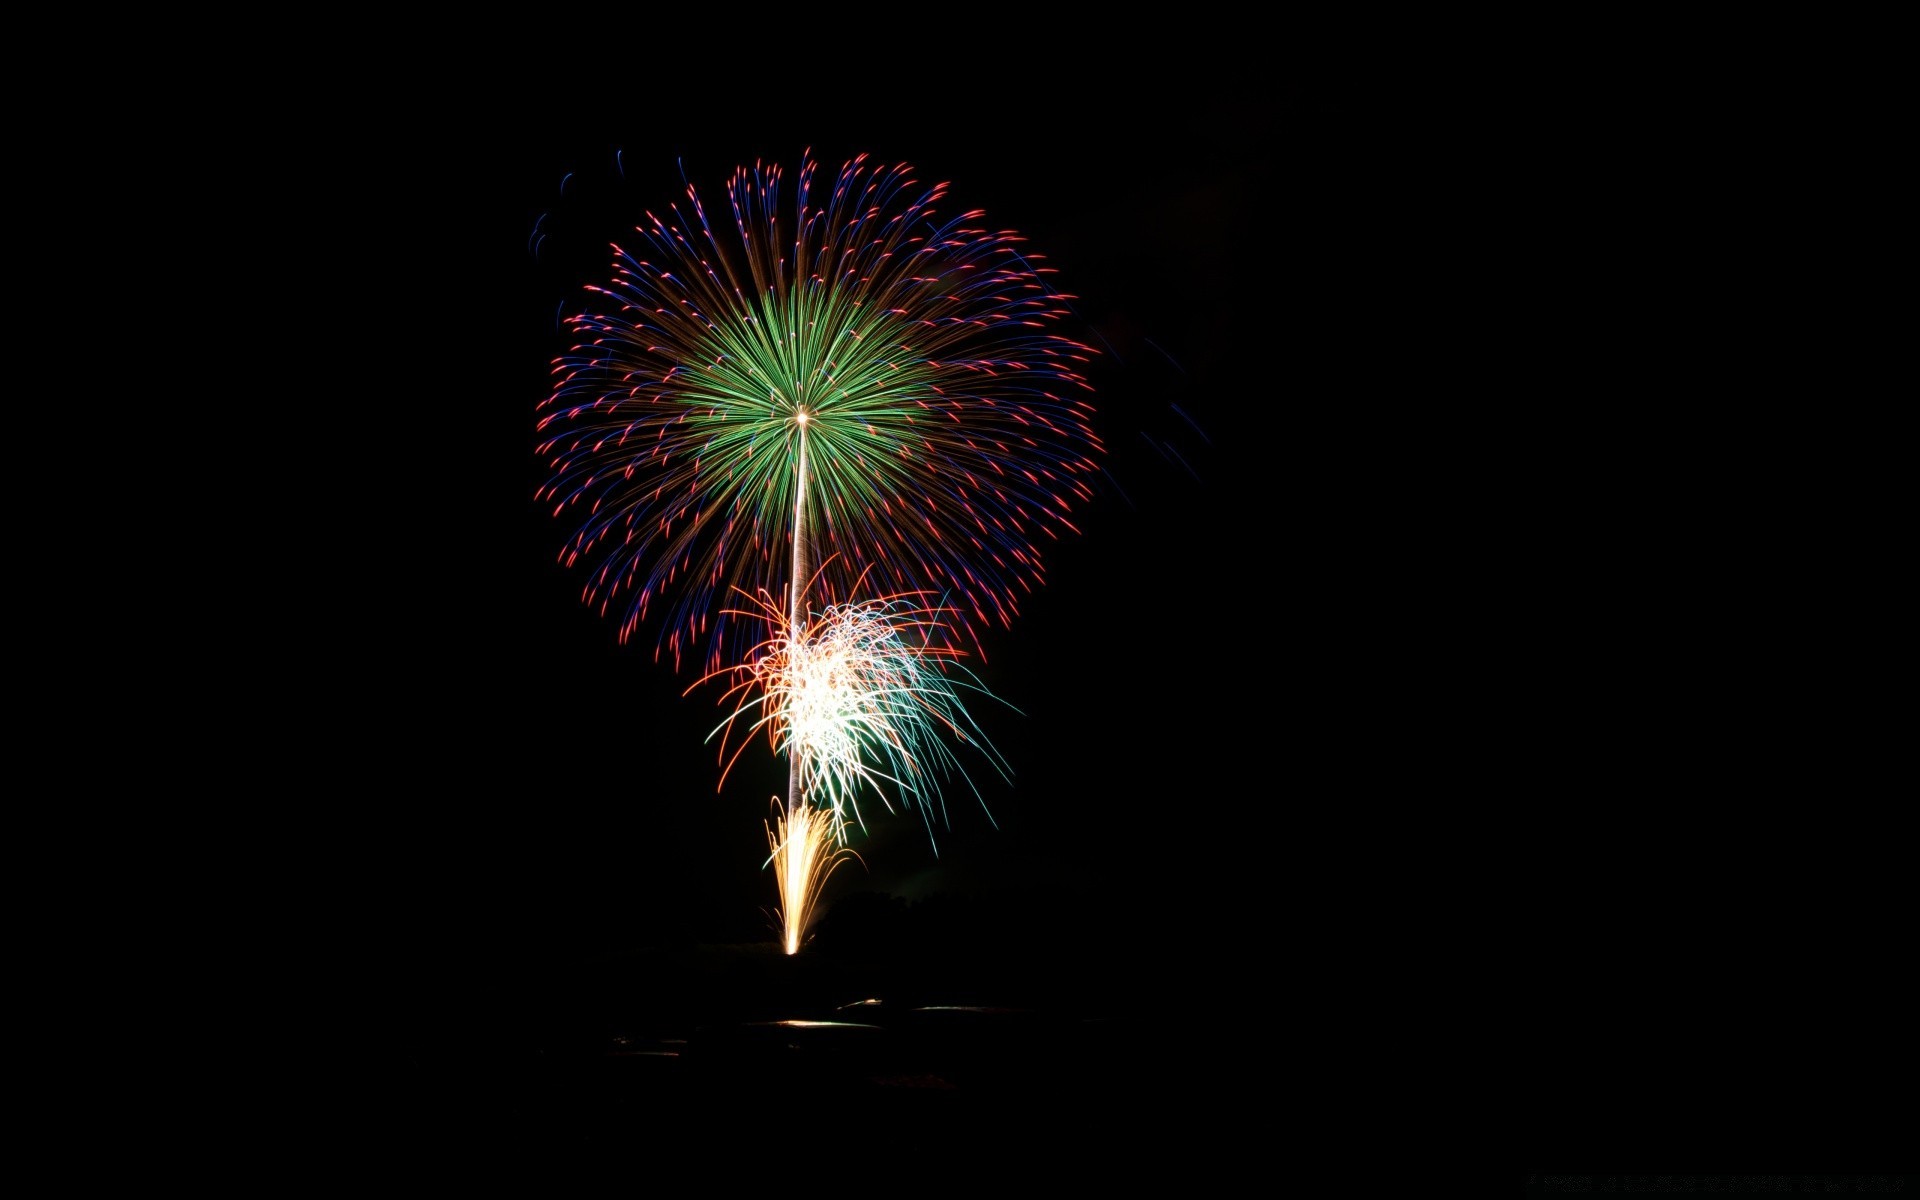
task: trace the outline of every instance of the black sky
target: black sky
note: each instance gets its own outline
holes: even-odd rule
[[[387,346],[368,382],[364,475],[351,483],[370,512],[342,604],[373,650],[365,736],[405,803],[384,804],[373,843],[402,945],[598,950],[665,939],[752,940],[765,935],[764,811],[784,776],[768,752],[753,756],[716,795],[717,693],[681,694],[695,676],[652,659],[650,631],[619,647],[612,624],[579,603],[580,574],[553,561],[567,529],[534,506],[533,411],[563,340],[554,325],[607,270],[606,243],[680,193],[680,172],[712,196],[734,165],[761,159],[793,167],[807,148],[829,168],[862,151],[952,182],[954,199],[1024,233],[1079,301],[1083,330],[1112,349],[1092,369],[1112,486],[1079,514],[1084,536],[1051,547],[1049,580],[1010,629],[990,633],[980,677],[1015,711],[986,704],[977,714],[1014,770],[1011,786],[975,769],[999,828],[963,790],[952,790],[938,858],[915,821],[882,816],[862,846],[868,869],[836,886],[919,899],[950,891],[1027,911],[1033,929],[1143,930],[1177,942],[1195,913],[1239,931],[1264,845],[1298,802],[1303,757],[1325,772],[1332,743],[1361,737],[1340,709],[1373,702],[1345,664],[1378,666],[1381,540],[1350,536],[1380,515],[1381,428],[1400,398],[1360,392],[1382,307],[1393,177],[1365,116],[1338,93],[1224,77],[1201,85],[1169,78],[1114,92],[1061,81],[1067,102],[819,109],[735,93],[683,104],[580,102],[479,89],[410,107],[371,144],[362,199],[374,214],[365,284]]]
[[[1109,354],[1090,370],[1115,486],[1076,514],[1084,535],[1051,548],[1049,582],[975,667],[1008,709],[975,710],[1014,772],[1009,786],[978,770],[999,828],[959,789],[936,857],[915,821],[882,817],[832,892],[956,906],[1012,958],[1162,1001],[1210,996],[1244,1022],[1303,1011],[1356,1046],[1440,1009],[1485,1007],[1493,965],[1474,947],[1509,906],[1526,983],[1499,1000],[1552,1063],[1535,1092],[1587,1118],[1649,1091],[1612,1070],[1700,1044],[1693,1092],[1721,1098],[1769,1068],[1740,1048],[1817,993],[1743,974],[1785,943],[1835,978],[1866,949],[1831,950],[1845,919],[1807,925],[1767,867],[1788,852],[1701,765],[1742,760],[1702,749],[1734,724],[1724,703],[1727,543],[1696,522],[1707,473],[1679,448],[1698,418],[1654,387],[1624,409],[1596,383],[1599,349],[1550,359],[1516,330],[1557,293],[1510,282],[1513,253],[1544,275],[1573,271],[1607,205],[1559,220],[1543,122],[1512,111],[1486,121],[1431,111],[1416,90],[1301,81],[1249,51],[1158,70],[1098,56],[984,78],[926,61],[906,86],[850,69],[784,89],[759,71],[716,87],[696,67],[552,84],[472,64],[394,87],[403,98],[344,121],[320,149],[341,263],[343,460],[309,465],[338,504],[315,556],[329,635],[317,676],[348,703],[304,702],[339,839],[354,959],[398,1026],[498,1019],[559,965],[653,946],[769,941],[762,818],[784,775],[765,752],[715,794],[717,697],[651,656],[650,628],[624,648],[553,557],[569,529],[534,504],[533,410],[564,340],[555,327],[641,212],[679,196],[681,171],[710,197],[736,164],[872,156],[909,162],[1046,254]],[[1471,857],[1491,853],[1521,864],[1512,878]],[[1647,971],[1678,983],[1649,1001]],[[1804,1082],[1818,1051],[1785,1069]]]

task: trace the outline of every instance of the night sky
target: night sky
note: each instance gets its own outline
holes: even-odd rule
[[[881,815],[858,845],[867,863],[834,884],[918,901],[942,893],[980,897],[1068,940],[1185,942],[1192,922],[1253,932],[1248,866],[1289,851],[1278,831],[1303,819],[1302,766],[1321,788],[1365,733],[1339,712],[1368,704],[1396,598],[1381,589],[1393,534],[1369,527],[1384,507],[1381,427],[1407,398],[1363,388],[1383,286],[1387,178],[1341,97],[1226,80],[1202,93],[1172,82],[1039,118],[998,111],[817,113],[742,97],[675,114],[483,96],[416,113],[386,199],[371,189],[391,251],[377,263],[407,341],[381,381],[395,400],[365,409],[377,453],[355,485],[380,498],[356,618],[389,661],[369,700],[406,792],[374,846],[401,892],[395,918],[424,948],[593,951],[660,940],[747,941],[766,936],[763,815],[785,772],[769,752],[752,753],[716,795],[718,692],[653,656],[652,625],[620,647],[614,624],[578,602],[583,572],[554,562],[569,527],[534,504],[533,407],[545,394],[558,308],[574,313],[641,211],[678,197],[680,169],[710,197],[738,162],[796,163],[808,146],[828,170],[858,152],[915,163],[921,178],[951,180],[954,201],[1024,233],[1078,300],[1085,339],[1110,348],[1091,369],[1110,480],[1075,516],[1085,536],[1048,544],[1049,581],[971,665],[1006,704],[973,707],[1014,772],[1010,786],[980,762],[972,772],[999,827],[956,782],[937,858],[917,820]]]
[[[856,86],[699,88],[697,75],[636,72],[628,86],[553,86],[455,69],[328,146],[352,230],[346,306],[357,322],[350,461],[326,466],[351,523],[320,548],[333,639],[359,699],[320,718],[346,856],[347,955],[394,1047],[473,1038],[541,1039],[562,1019],[583,964],[773,940],[763,821],[785,768],[761,748],[716,793],[718,693],[654,657],[652,623],[623,647],[554,556],[572,527],[535,504],[534,413],[571,314],[641,213],[680,196],[682,170],[713,206],[736,164],[905,160],[1047,256],[1103,355],[1090,370],[1111,481],[1048,555],[1048,582],[971,665],[1005,706],[971,706],[1014,775],[973,770],[999,826],[956,784],[936,855],[917,819],[879,814],[829,891],[821,949],[871,955],[909,934],[961,965],[914,975],[919,985],[1139,1014],[1180,1012],[1183,1030],[1311,1077],[1324,1104],[1374,1104],[1379,1086],[1329,1068],[1327,1055],[1408,1036],[1409,1023],[1502,1005],[1548,1058],[1528,1086],[1586,1121],[1643,1085],[1612,1077],[1612,1064],[1677,1045],[1670,1009],[1651,1009],[1617,964],[1717,983],[1683,1003],[1690,1029],[1747,994],[1740,967],[1775,943],[1752,931],[1688,943],[1666,919],[1750,896],[1784,922],[1784,904],[1759,873],[1771,844],[1725,814],[1668,801],[1689,684],[1708,674],[1653,609],[1662,594],[1695,621],[1712,574],[1654,514],[1691,496],[1657,461],[1624,486],[1607,465],[1630,440],[1554,390],[1587,394],[1583,370],[1539,363],[1486,325],[1525,301],[1482,273],[1478,238],[1489,216],[1526,224],[1529,140],[1497,143],[1371,89],[1286,79],[1233,58],[1172,74],[1088,61],[980,87],[929,61],[903,104]],[[1478,1002],[1492,966],[1472,948],[1510,906],[1529,983]],[[1767,1069],[1716,1035],[1692,1086],[1722,1101]],[[1501,354],[1534,364],[1526,398],[1497,380]],[[1506,888],[1492,909],[1457,912],[1460,894]],[[1501,845],[1520,872],[1467,857]]]

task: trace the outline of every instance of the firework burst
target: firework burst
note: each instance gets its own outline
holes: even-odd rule
[[[1089,499],[1101,441],[1090,426],[1089,346],[1051,330],[1072,299],[1048,282],[1052,271],[1011,231],[990,228],[978,210],[946,214],[946,183],[920,184],[906,165],[880,167],[861,155],[817,188],[815,162],[804,157],[787,206],[779,166],[737,169],[725,190],[731,233],[720,234],[694,187],[662,216],[648,213],[633,249],[614,244],[611,283],[590,288],[599,309],[568,318],[576,344],[554,361],[554,389],[540,407],[538,450],[551,474],[535,496],[556,516],[580,520],[559,553],[563,563],[588,565],[582,600],[617,617],[623,642],[660,606],[658,652],[700,655],[706,672],[727,668],[754,633],[717,604],[723,594],[764,588],[797,602],[806,539],[832,564],[823,582],[834,595],[854,595],[853,581],[871,571],[879,592],[941,594],[953,611],[941,628],[979,651],[981,629],[1016,616],[1019,597],[1044,582],[1041,541],[1072,529],[1072,505]]]
[[[722,737],[722,787],[728,770],[755,733],[765,733],[774,750],[792,763],[794,810],[802,799],[820,811],[835,844],[845,845],[849,820],[864,827],[860,798],[871,793],[891,812],[897,805],[918,809],[932,836],[936,819],[947,822],[941,785],[957,774],[985,805],[949,741],[977,749],[1005,779],[1010,771],[964,706],[962,691],[991,696],[940,636],[948,611],[922,605],[916,594],[829,606],[802,626],[791,625],[764,592],[758,599],[759,615],[773,632],[742,664],[720,673],[732,680],[721,702],[736,705],[713,734]],[[729,754],[730,737],[738,729],[744,734]]]

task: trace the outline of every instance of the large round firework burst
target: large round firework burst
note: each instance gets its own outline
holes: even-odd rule
[[[958,637],[979,649],[981,629],[1016,616],[1019,597],[1044,582],[1041,541],[1071,528],[1072,504],[1088,499],[1100,440],[1091,427],[1090,386],[1080,371],[1094,351],[1053,329],[1070,301],[1015,232],[990,228],[978,210],[944,214],[947,184],[920,185],[907,166],[878,167],[862,156],[844,164],[825,197],[815,195],[815,162],[804,157],[790,206],[783,208],[780,167],[739,168],[726,186],[732,232],[717,234],[694,187],[662,217],[647,213],[636,249],[615,245],[611,283],[590,289],[602,303],[569,320],[576,344],[554,361],[554,391],[540,406],[538,449],[552,474],[536,495],[557,516],[578,515],[560,560],[590,567],[581,596],[602,613],[617,613],[623,642],[659,606],[658,644],[675,659],[697,652],[706,671],[727,667],[756,635],[719,603],[730,590],[786,592],[803,568],[794,537],[815,543],[804,555],[825,561],[823,591],[845,597],[865,573],[881,592],[927,591],[946,597]]]

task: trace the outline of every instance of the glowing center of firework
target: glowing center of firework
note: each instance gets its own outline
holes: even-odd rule
[[[811,760],[844,761],[858,756],[858,742],[852,731],[876,716],[875,688],[867,677],[875,668],[871,650],[846,637],[831,637],[812,643],[797,641],[790,646],[784,714],[793,739]]]
[[[803,410],[799,410],[796,415],[797,423],[803,426],[807,424],[808,420],[808,414]]]

